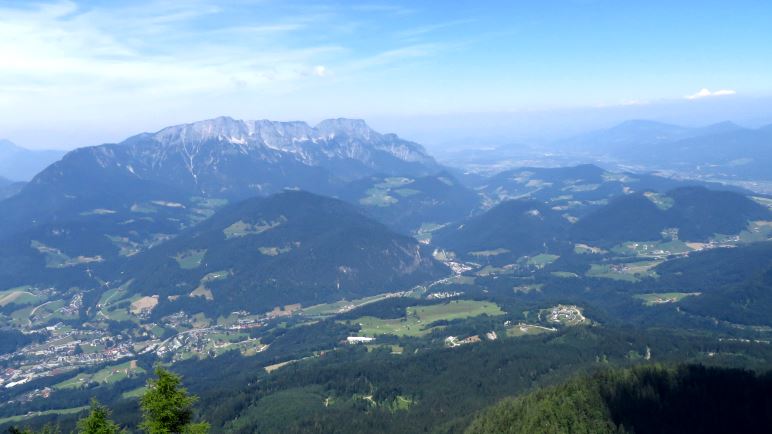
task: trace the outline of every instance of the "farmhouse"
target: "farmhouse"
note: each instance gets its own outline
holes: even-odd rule
[[[375,340],[375,338],[370,337],[350,336],[352,337],[347,337],[347,343],[350,344],[354,344],[367,343],[371,342]]]

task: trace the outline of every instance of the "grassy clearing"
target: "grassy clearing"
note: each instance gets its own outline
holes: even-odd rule
[[[644,196],[657,206],[659,209],[666,210],[670,208],[674,205],[674,200],[671,198],[662,194],[657,193],[653,192],[645,192]]]
[[[676,303],[689,296],[698,296],[702,294],[699,292],[686,293],[678,292],[670,292],[666,293],[656,293],[640,294],[634,295],[634,298],[641,300],[647,306],[651,306],[668,303]]]
[[[385,178],[383,182],[376,184],[371,188],[366,191],[366,196],[359,200],[360,204],[370,206],[387,207],[399,202],[398,199],[390,194],[402,197],[407,197],[420,193],[420,191],[404,187],[414,182],[413,179],[401,177]]]
[[[506,336],[511,337],[517,337],[555,332],[558,329],[536,325],[532,325],[523,323],[522,324],[518,324],[511,327],[507,328],[506,332]]]
[[[527,264],[529,265],[536,266],[534,267],[542,268],[556,261],[561,256],[549,254],[540,254],[533,257],[527,259]]]
[[[442,224],[431,222],[425,222],[427,223],[422,223],[420,227],[416,230],[414,235],[419,241],[430,242],[432,237],[432,232],[447,226],[447,224]]]
[[[312,317],[326,317],[349,311],[367,304],[384,300],[390,297],[392,295],[387,293],[349,301],[343,300],[336,302],[316,305],[301,309],[301,313],[305,316]]]
[[[421,191],[413,189],[405,188],[400,188],[402,189],[397,189],[393,192],[402,197],[408,197],[416,195],[421,193]]]
[[[553,276],[561,278],[577,278],[579,277],[576,273],[563,271],[556,271],[549,273]]]
[[[353,321],[361,326],[360,335],[370,337],[386,334],[401,336],[422,336],[427,334],[438,327],[429,327],[432,323],[443,320],[448,321],[473,317],[485,314],[493,316],[505,314],[498,305],[489,302],[466,300],[457,300],[446,303],[426,306],[415,306],[406,308],[406,317],[394,319],[384,319],[372,317],[362,317]]]
[[[772,209],[772,199],[758,196],[753,196],[752,199],[758,203],[762,205],[766,206],[771,209]]]
[[[277,256],[281,254],[287,253],[292,250],[290,246],[282,247],[270,246],[268,247],[262,246],[258,247],[258,251],[262,254],[268,256]]]
[[[54,301],[46,302],[29,310],[28,323],[35,325],[41,324],[56,319],[64,320],[76,318],[78,314],[72,315],[68,315],[59,310],[67,304],[64,300],[56,300]]]
[[[72,378],[61,382],[52,387],[58,390],[75,389],[83,387],[91,383],[108,384],[112,384],[124,379],[138,375],[144,374],[146,370],[137,366],[136,361],[130,361],[118,365],[110,366],[104,368],[94,373],[81,373]]]
[[[579,243],[580,244],[575,244],[574,249],[574,253],[579,254],[599,254],[607,252],[601,248]]]
[[[26,414],[22,415],[13,416],[2,418],[0,418],[0,424],[21,422],[34,417],[57,414],[55,415],[61,415],[76,414],[84,411],[88,409],[88,406],[80,406],[82,407],[77,407],[65,409],[58,409],[35,412],[30,412]]]
[[[147,203],[136,203],[131,206],[130,211],[135,213],[144,214],[150,214],[157,213],[156,207],[151,204]]]
[[[694,250],[689,244],[679,240],[673,240],[665,242],[652,241],[648,242],[636,242],[630,241],[616,246],[612,248],[613,253],[629,256],[652,257],[663,257],[676,254],[681,254]]]
[[[597,190],[600,186],[600,184],[574,184],[562,188],[561,191],[576,192],[585,192]]]
[[[178,253],[174,258],[180,267],[187,270],[194,269],[200,266],[203,259],[207,251],[206,249],[199,249],[195,250],[187,250],[183,252]]]
[[[389,195],[389,191],[376,188],[372,188],[367,190],[367,196],[359,200],[360,204],[368,206],[387,207],[392,205],[398,203],[398,199],[394,198],[395,197]]]
[[[742,243],[746,243],[766,241],[772,238],[772,221],[751,221],[747,228],[739,234],[739,241]]]
[[[210,217],[220,208],[228,204],[228,200],[224,199],[194,197],[190,199],[194,205],[190,210],[189,217],[192,222],[196,223]]]
[[[142,246],[138,243],[133,241],[127,237],[123,236],[115,235],[105,235],[119,250],[119,256],[127,257],[132,256],[138,253],[142,250]]]
[[[218,271],[206,274],[200,281],[199,285],[188,295],[191,297],[203,297],[208,300],[212,300],[214,299],[212,291],[207,287],[207,283],[218,280],[222,280],[228,278],[230,275],[230,271],[226,270]]]
[[[156,307],[159,301],[159,297],[157,296],[145,296],[138,299],[132,302],[130,306],[130,310],[132,314],[137,315],[141,313],[146,310],[151,311]]]
[[[71,257],[67,255],[60,250],[56,248],[48,246],[36,240],[32,240],[29,245],[45,256],[46,268],[63,268],[96,262],[102,262],[103,258],[97,255],[92,257],[84,256]]]
[[[114,210],[101,208],[98,208],[87,211],[86,211],[79,213],[82,216],[103,215],[109,215],[114,214],[117,212]]]
[[[591,264],[591,268],[587,271],[586,276],[596,278],[604,278],[632,282],[637,282],[648,277],[656,278],[659,276],[652,270],[663,261],[640,261],[640,262],[613,264]]]
[[[0,307],[4,307],[11,304],[22,306],[38,303],[42,298],[29,291],[33,288],[29,286],[23,286],[0,292]]]
[[[482,251],[475,251],[469,252],[470,255],[476,257],[489,257],[496,256],[510,252],[510,250],[503,248],[499,248],[495,249]]]
[[[477,276],[484,277],[492,275],[511,274],[513,271],[511,267],[497,267],[490,265],[486,265],[475,273]]]
[[[248,223],[240,220],[232,224],[223,230],[227,240],[228,239],[242,237],[250,235],[256,235],[275,228],[286,222],[287,220],[284,216],[280,216],[277,220],[268,221],[262,220],[256,223]]]
[[[147,390],[147,386],[141,386],[141,387],[122,393],[121,396],[124,399],[137,399],[144,395]]]
[[[512,290],[516,293],[522,293],[526,294],[534,291],[537,292],[541,291],[544,285],[542,284],[525,284],[527,285],[522,285],[514,286]]]

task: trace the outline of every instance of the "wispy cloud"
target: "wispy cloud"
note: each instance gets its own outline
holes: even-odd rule
[[[444,22],[421,26],[416,27],[400,31],[396,33],[397,38],[410,39],[425,35],[437,31],[474,22],[472,19],[463,19],[461,20],[455,20]]]
[[[699,99],[709,97],[722,96],[735,95],[737,91],[733,90],[725,89],[715,91],[711,91],[706,88],[702,88],[701,90],[694,94],[689,95],[685,96],[686,99],[691,100]]]
[[[297,31],[303,25],[295,23],[266,23],[250,26],[219,26],[208,30],[210,36],[217,32],[241,33],[240,44],[226,38],[186,38],[189,28],[202,18],[210,18],[222,12],[219,8],[202,1],[176,3],[152,2],[141,7],[133,6],[112,10],[82,8],[70,1],[61,1],[27,9],[0,9],[0,81],[4,91],[23,91],[31,86],[42,91],[104,92],[113,93],[122,89],[141,90],[149,92],[169,92],[212,89],[232,86],[233,80],[253,86],[260,86],[271,82],[299,80],[324,56],[341,49],[335,45],[301,46],[295,47],[277,46],[268,35]],[[248,38],[248,34],[262,38]]]
[[[372,3],[368,4],[359,4],[351,6],[352,10],[361,12],[378,13],[388,13],[398,15],[406,15],[415,13],[415,9],[410,8],[399,5],[384,3]]]

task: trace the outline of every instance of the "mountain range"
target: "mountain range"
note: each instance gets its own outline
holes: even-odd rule
[[[423,176],[440,171],[440,166],[417,144],[403,140],[392,134],[378,134],[360,120],[338,119],[324,121],[313,128],[302,122],[244,121],[223,117],[209,120],[165,128],[155,133],[145,133],[130,138],[121,143],[75,149],[41,172],[17,194],[0,204],[0,238],[45,223],[68,221],[95,210],[109,210],[110,214],[131,215],[131,208],[139,203],[160,201],[188,206],[193,197],[234,199],[280,192],[287,187],[332,195],[345,182],[371,175]]]
[[[162,183],[192,195],[236,197],[273,193],[289,187],[317,191],[328,189],[337,182],[351,180],[375,173],[425,175],[437,169],[437,164],[420,145],[400,139],[392,134],[382,135],[370,129],[364,121],[348,119],[328,119],[313,127],[302,122],[245,121],[222,117],[214,119],[165,128],[157,132],[137,135],[119,144],[80,149],[65,158],[57,169],[64,171],[69,169],[70,160],[80,168],[111,170],[126,177]]]
[[[691,128],[650,121],[636,120],[625,122],[614,127],[559,141],[552,145],[553,149],[598,157],[610,157],[625,163],[644,167],[679,171],[705,177],[745,180],[771,180],[772,174],[768,169],[772,164],[772,125],[754,129],[742,127],[728,121],[699,128]]]

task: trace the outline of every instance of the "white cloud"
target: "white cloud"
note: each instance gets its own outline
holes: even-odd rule
[[[320,77],[325,77],[328,73],[328,71],[326,67],[322,65],[318,65],[314,67],[313,72],[315,76]]]
[[[438,55],[443,46],[428,41],[408,41],[387,37],[372,45],[360,44],[360,35],[370,36],[374,29],[384,30],[382,21],[390,16],[401,27],[403,10],[380,4],[320,7],[294,6],[267,1],[254,8],[255,0],[224,2],[213,0],[141,0],[106,2],[90,2],[83,0],[38,0],[34,2],[0,2],[0,114],[0,137],[9,137],[26,146],[63,146],[91,144],[80,139],[82,131],[98,128],[118,132],[108,140],[118,140],[137,131],[222,114],[246,117],[256,116],[297,118],[316,111],[328,115],[359,103],[354,86],[372,82],[371,74],[382,74],[384,69],[420,61]],[[330,95],[336,87],[343,89],[340,105],[332,108],[324,97],[314,106],[313,95]],[[39,125],[46,118],[47,133]],[[73,135],[64,139],[56,131]]]
[[[737,91],[725,89],[716,91],[713,92],[706,88],[702,88],[701,90],[694,94],[686,96],[685,99],[693,100],[707,97],[720,96],[735,95]]]

